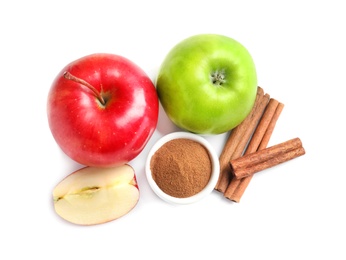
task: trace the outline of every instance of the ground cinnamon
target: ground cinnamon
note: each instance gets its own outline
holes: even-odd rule
[[[183,138],[179,138],[170,141],[166,143],[155,152],[150,163],[151,172],[154,180],[162,191],[171,196],[179,198],[184,198],[192,196],[201,191],[207,184],[210,178],[212,170],[212,163],[207,149],[201,144],[195,141]]]

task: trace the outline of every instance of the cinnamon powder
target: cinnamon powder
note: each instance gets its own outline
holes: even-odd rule
[[[192,196],[201,191],[207,184],[210,178],[212,170],[212,166],[209,154],[205,147],[201,144],[195,141],[183,138],[172,140],[166,143],[155,152],[151,160],[150,164],[152,175],[154,180],[162,191],[171,196],[179,198],[184,198]]]

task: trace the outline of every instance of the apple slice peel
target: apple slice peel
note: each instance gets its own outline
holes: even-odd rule
[[[126,164],[125,165],[111,168],[106,168],[86,167],[76,171],[69,175],[64,179],[54,188],[53,193],[54,208],[57,214],[64,219],[72,223],[82,225],[92,225],[104,223],[114,220],[123,216],[133,209],[136,205],[139,199],[139,191],[134,170],[130,165]]]

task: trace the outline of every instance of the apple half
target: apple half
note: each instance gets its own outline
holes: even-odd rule
[[[56,213],[64,219],[72,223],[82,225],[92,225],[104,223],[114,220],[123,216],[133,209],[136,205],[139,199],[139,191],[134,170],[129,164],[123,164],[125,165],[109,168],[85,167],[76,171],[69,175],[56,186],[53,191],[54,206]]]

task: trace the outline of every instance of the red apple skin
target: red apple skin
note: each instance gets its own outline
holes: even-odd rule
[[[155,87],[150,79],[142,69],[131,61],[119,55],[103,53],[96,53],[81,58],[72,62],[62,69],[53,82],[48,95],[47,110],[49,126],[54,138],[64,153],[77,162],[84,165],[98,167],[112,167],[124,164],[135,158],[143,150],[156,128],[158,119],[159,103]],[[94,92],[85,85],[65,77],[66,72],[82,80],[93,86],[101,95],[106,102],[103,106]]]

